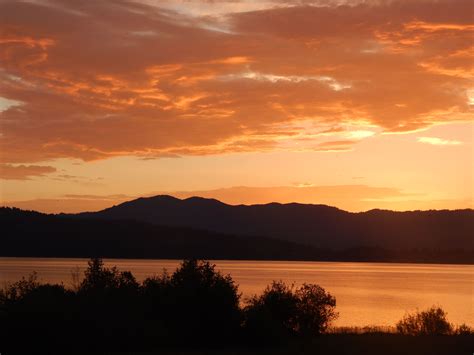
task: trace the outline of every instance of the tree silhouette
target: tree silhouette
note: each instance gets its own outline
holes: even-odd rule
[[[265,289],[262,295],[258,296],[254,296],[248,301],[248,305],[245,309],[245,327],[249,335],[254,338],[272,338],[277,339],[294,333],[296,328],[297,300],[292,290],[292,286],[288,286],[281,281],[275,281]]]
[[[336,303],[335,298],[325,291],[322,287],[312,284],[304,284],[299,288],[295,290],[293,285],[289,286],[281,281],[274,281],[270,286],[266,288],[262,295],[252,297],[244,311],[245,313],[245,326],[248,334],[254,338],[268,338],[277,339],[288,336],[297,335],[316,335],[322,333],[332,321],[336,319],[338,314],[335,310]]]
[[[169,284],[171,289],[170,295],[172,295],[174,301],[171,308],[172,314],[170,322],[175,329],[179,329],[180,335],[201,342],[205,342],[211,339],[218,340],[224,340],[234,336],[240,326],[240,311],[239,302],[240,296],[236,285],[229,275],[224,276],[215,270],[215,266],[206,261],[192,259],[184,261],[171,277]]]
[[[297,317],[298,331],[301,333],[310,335],[319,334],[325,331],[331,322],[338,318],[338,314],[335,310],[336,304],[336,299],[319,285],[305,283],[300,288],[296,290],[296,296],[298,300],[298,319]]]
[[[453,332],[453,325],[447,321],[447,313],[440,307],[433,306],[425,311],[418,312],[411,314],[407,314],[397,323],[396,327],[398,332],[405,335],[447,335]]]
[[[88,263],[88,267],[84,274],[85,276],[79,287],[79,292],[85,293],[95,291],[113,290],[116,289],[120,290],[129,289],[138,289],[139,285],[132,273],[128,271],[120,272],[116,267],[108,268],[105,267],[101,258],[92,258]]]

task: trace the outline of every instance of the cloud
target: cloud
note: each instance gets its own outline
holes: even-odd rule
[[[372,132],[405,132],[419,130],[441,122],[472,120],[471,90],[473,62],[471,2],[466,0],[414,1],[268,1],[253,5],[248,1],[232,1],[222,5],[193,2],[114,1],[66,2],[52,0],[31,2],[3,1],[0,6],[3,15],[0,27],[0,120],[2,128],[0,161],[4,163],[31,163],[62,158],[77,158],[87,161],[120,156],[138,156],[144,159],[167,156],[217,154],[233,152],[322,149],[330,145],[323,135],[307,135],[307,126],[298,123],[310,121],[315,133],[363,122],[367,125],[352,136],[340,136],[337,140],[352,140],[341,150],[349,150],[358,142],[371,136]]]
[[[20,105],[21,103],[13,100],[9,100],[2,97],[0,97],[0,112],[4,111],[11,107]]]
[[[56,168],[49,166],[27,165],[18,165],[4,164],[0,164],[0,179],[11,180],[28,180],[34,177],[41,177],[56,172]]]
[[[119,200],[121,201],[134,198],[134,196],[127,195],[123,194],[101,195],[79,194],[67,194],[62,197],[69,199],[91,200]]]
[[[318,144],[315,149],[315,150],[320,151],[335,152],[351,150],[353,145],[357,142],[356,141],[348,140],[342,140],[340,141],[329,141],[322,143]]]
[[[434,145],[446,146],[459,145],[463,144],[461,141],[444,139],[436,137],[419,137],[417,138],[418,142],[423,143]]]

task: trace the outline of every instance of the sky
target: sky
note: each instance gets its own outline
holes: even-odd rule
[[[398,210],[474,208],[474,3],[470,0],[339,0],[249,1],[245,0],[39,1],[0,1],[0,204],[52,213],[97,210],[138,197],[169,193],[180,198],[203,196],[234,204],[280,202],[323,203],[354,212],[377,208]]]

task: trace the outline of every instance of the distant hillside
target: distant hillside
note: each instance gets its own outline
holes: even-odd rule
[[[320,252],[316,249],[294,243],[262,237],[240,237],[187,228],[161,226],[135,221],[111,221],[69,218],[65,216],[49,215],[31,211],[25,211],[14,208],[0,208],[0,221],[2,230],[0,256],[34,256],[57,257],[88,257],[95,256],[117,258],[179,258],[234,259],[317,259]]]
[[[474,250],[474,210],[455,210],[396,212],[392,211],[376,210],[360,213],[351,213],[324,205],[290,204],[273,203],[262,205],[245,205],[231,206],[215,200],[194,197],[182,200],[168,196],[147,197],[130,201],[98,212],[79,214],[83,217],[106,219],[129,219],[163,225],[197,228],[216,232],[250,236],[255,235],[271,237],[310,245],[321,248],[329,248],[340,250],[357,247],[378,247],[390,249],[412,249],[417,248],[443,250],[456,248]]]
[[[162,258],[171,259],[194,258],[217,259],[279,260],[361,261],[456,263],[474,263],[474,254],[472,250],[453,248],[444,250],[426,249],[390,249],[379,247],[355,247],[336,250],[329,248],[321,248],[272,238],[255,236],[238,236],[182,227],[160,226],[145,222],[126,220],[109,220],[61,215],[48,215],[35,212],[9,208],[0,208],[0,220],[2,231],[0,238],[0,256],[61,257],[87,257],[96,256],[114,258]]]

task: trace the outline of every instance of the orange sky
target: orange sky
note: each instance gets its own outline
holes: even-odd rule
[[[180,197],[198,195],[217,198],[232,204],[245,203],[286,202],[325,203],[356,212],[378,207],[398,210],[473,207],[474,75],[474,4],[469,0],[438,0],[347,1],[341,0],[187,1],[45,1],[2,1],[0,10],[0,203],[49,212],[95,210],[139,196],[168,192]]]

